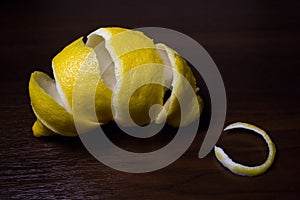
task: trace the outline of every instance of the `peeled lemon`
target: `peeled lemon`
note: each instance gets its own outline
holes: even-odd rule
[[[73,107],[76,103],[76,118],[89,129],[94,127],[97,123],[103,124],[113,120],[124,126],[144,125],[151,122],[162,123],[166,120],[171,126],[187,125],[199,116],[203,107],[203,101],[198,94],[186,104],[187,110],[183,119],[180,118],[180,107],[177,97],[185,95],[185,89],[181,83],[183,78],[189,82],[196,94],[198,90],[195,78],[185,60],[175,51],[163,44],[156,44],[141,32],[122,28],[112,27],[114,28],[101,28],[88,35],[86,45],[83,41],[83,38],[79,38],[63,49],[51,62],[55,80],[40,71],[32,73],[29,85],[29,90],[32,107],[37,119],[33,127],[34,136],[48,136],[54,133],[66,136],[77,136],[73,118],[74,111]],[[168,100],[164,103],[164,96],[168,87],[173,89]],[[95,95],[95,105],[91,105],[87,97]],[[157,109],[149,117],[149,110],[155,105],[160,105]],[[96,112],[97,120],[90,116],[90,112]],[[96,89],[90,86],[97,84]],[[76,101],[72,100],[76,95]]]

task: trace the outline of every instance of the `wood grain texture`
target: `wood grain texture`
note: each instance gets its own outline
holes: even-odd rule
[[[138,1],[123,2],[119,1],[50,1],[15,1],[2,2],[0,15],[1,33],[1,44],[0,53],[1,57],[0,144],[0,199],[300,199],[300,176],[299,172],[300,136],[300,71],[299,46],[300,42],[299,5],[298,1],[253,1],[249,2],[235,1],[202,1],[163,1],[142,3]],[[212,153],[203,159],[198,159],[197,155],[205,133],[205,128],[201,129],[192,145],[182,157],[164,169],[144,174],[132,174],[120,172],[106,167],[91,156],[78,138],[53,137],[49,138],[35,138],[32,134],[31,127],[35,119],[31,109],[27,88],[30,73],[37,69],[51,74],[51,58],[67,44],[101,26],[121,26],[130,27],[157,26],[175,29],[191,36],[206,48],[218,66],[223,77],[227,92],[228,106],[226,124],[239,120],[253,123],[265,129],[274,141],[278,151],[275,163],[267,173],[261,176],[249,178],[234,175],[220,165]],[[268,153],[263,139],[241,131],[231,135],[223,134],[218,142],[235,160],[251,165],[262,163]],[[126,138],[120,138],[120,144],[133,149],[138,145]],[[150,141],[147,145],[138,148],[150,149],[155,144]],[[117,132],[112,124],[107,126],[113,135]]]

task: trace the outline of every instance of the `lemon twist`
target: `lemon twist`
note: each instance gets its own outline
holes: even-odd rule
[[[233,173],[238,175],[247,176],[256,176],[262,174],[267,171],[267,169],[271,166],[274,161],[275,156],[276,152],[276,149],[274,144],[268,135],[265,131],[253,125],[247,123],[237,122],[227,126],[224,130],[225,131],[231,130],[233,129],[240,128],[250,130],[258,134],[263,137],[263,138],[266,142],[268,146],[269,151],[268,156],[265,162],[258,166],[249,167],[235,162],[224,152],[222,148],[215,146],[214,151],[216,156],[218,160],[223,166],[227,168]]]
[[[151,122],[163,123],[166,118],[167,123],[173,126],[187,125],[200,116],[203,106],[203,101],[199,95],[189,101],[186,106],[188,111],[183,119],[180,119],[180,106],[175,96],[185,95],[185,88],[181,87],[182,77],[189,81],[195,93],[199,90],[196,85],[196,80],[190,68],[182,57],[175,51],[163,44],[156,44],[141,32],[117,27],[112,28],[101,28],[88,35],[86,45],[83,41],[83,38],[79,38],[66,47],[57,55],[53,58],[52,67],[55,81],[43,72],[36,72],[32,73],[29,84],[29,91],[32,107],[37,119],[32,129],[35,136],[49,136],[55,133],[65,136],[76,136],[77,132],[74,123],[74,103],[76,108],[76,117],[87,131],[97,126],[113,120],[124,126],[144,125]],[[147,84],[137,89],[130,98],[129,109],[125,106],[127,102],[126,96],[142,80],[158,82],[165,84]],[[154,105],[160,105],[161,110],[156,110],[150,118],[149,109]],[[173,90],[164,104],[166,88],[162,85],[166,85]],[[95,95],[95,105],[91,105],[86,98],[91,95]],[[139,70],[133,71],[140,66],[150,66],[144,69],[142,74]],[[97,115],[97,121],[88,114],[94,111]],[[76,101],[73,103],[73,96],[76,87]],[[95,92],[91,86],[96,83],[97,87]],[[128,109],[132,119],[129,120],[127,115]],[[160,65],[161,68],[151,67],[151,65]],[[174,71],[179,73],[183,76],[178,77]],[[130,72],[130,76],[125,75]]]

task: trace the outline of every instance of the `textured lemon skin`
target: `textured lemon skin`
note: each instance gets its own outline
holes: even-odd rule
[[[73,92],[75,83],[79,77],[85,73],[92,72],[91,77],[96,75],[99,79],[97,86],[95,97],[95,107],[99,122],[107,122],[113,119],[112,117],[111,104],[112,92],[104,83],[100,76],[101,72],[96,69],[100,69],[99,68],[95,52],[89,47],[84,44],[81,37],[69,45],[61,51],[58,55],[54,57],[52,66],[57,84],[61,87],[63,94],[62,96],[67,98],[68,105],[65,106],[72,111],[72,106]],[[83,91],[90,89],[89,84],[89,77],[85,77],[87,78],[82,83],[83,87],[79,89]],[[81,102],[83,107],[85,105],[84,101],[84,97]],[[84,87],[85,83],[86,87]]]
[[[31,101],[32,108],[35,114],[42,124],[50,130],[58,134],[65,136],[76,136],[77,134],[76,129],[74,123],[73,116],[61,105],[55,101],[52,97],[48,95],[40,84],[42,81],[54,83],[54,80],[44,73],[40,72],[32,72],[29,83],[29,93]],[[39,122],[33,127],[34,135],[42,135],[41,129],[42,129]],[[45,131],[45,135],[49,135],[49,130]]]
[[[81,37],[64,48],[61,52],[56,55],[52,61],[52,65],[55,79],[59,85],[60,88],[58,90],[61,96],[65,97],[67,102],[64,102],[66,107],[70,110],[72,109],[72,95],[74,86],[74,82],[75,82],[79,72],[80,66],[81,68],[81,63],[85,61],[88,56],[93,50],[85,45],[84,44]]]

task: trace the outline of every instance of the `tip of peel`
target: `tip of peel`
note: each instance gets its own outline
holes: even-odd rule
[[[33,134],[35,137],[50,136],[54,135],[56,134],[42,124],[39,120],[36,120],[32,127]]]

